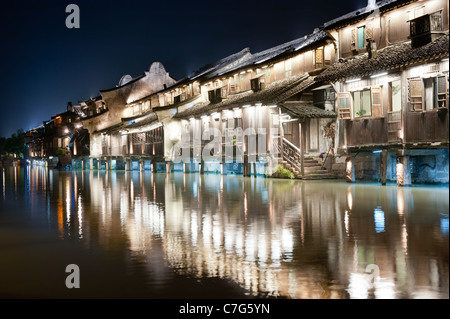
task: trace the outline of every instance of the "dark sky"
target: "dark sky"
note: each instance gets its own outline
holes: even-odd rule
[[[315,28],[334,18],[367,5],[367,0],[350,0],[334,1],[328,0],[306,1],[282,0],[163,0],[91,1],[73,0],[69,1],[55,0],[16,1],[7,2],[2,1],[0,5],[0,59],[1,63],[0,136],[8,137],[19,128],[26,130],[41,125],[43,121],[58,113],[64,112],[68,101],[76,102],[99,95],[99,90],[111,88],[117,84],[122,75],[129,74],[133,77],[140,75],[155,61],[161,61],[172,77],[179,79],[201,67],[248,47],[255,53],[313,32]],[[66,6],[71,3],[77,4],[80,9],[80,29],[68,29],[65,24],[66,17],[70,14],[65,12]]]

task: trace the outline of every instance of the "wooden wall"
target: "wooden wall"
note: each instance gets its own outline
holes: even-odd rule
[[[420,142],[432,142],[449,141],[449,118],[448,111],[441,113],[436,112],[438,111],[418,112],[409,112],[408,110],[406,118],[405,142],[409,143]]]

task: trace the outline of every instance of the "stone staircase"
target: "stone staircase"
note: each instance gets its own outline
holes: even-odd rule
[[[336,177],[325,169],[326,168],[322,168],[321,162],[317,159],[313,157],[304,157],[304,175],[301,175],[301,171],[297,168],[290,164],[286,161],[280,158],[278,164],[289,170],[294,173],[295,178],[300,179],[308,180],[323,179],[332,179]]]
[[[277,142],[276,146],[277,146],[282,157],[278,159],[278,164],[289,170],[294,173],[295,178],[307,180],[320,179],[330,179],[335,178],[334,174],[329,173],[326,169],[322,167],[322,160],[318,156],[306,155],[303,160],[304,168],[304,175],[301,174],[301,155],[300,150],[290,143],[284,139],[280,138]],[[284,146],[283,151],[280,146],[282,142]]]

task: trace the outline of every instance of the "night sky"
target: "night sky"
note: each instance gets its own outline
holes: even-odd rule
[[[115,87],[122,75],[129,74],[133,77],[143,74],[155,60],[161,62],[172,77],[178,80],[201,67],[248,47],[254,53],[312,33],[315,28],[330,20],[367,5],[367,0],[318,1],[260,0],[218,1],[214,0],[106,1],[57,0],[25,1],[18,0],[9,2],[2,1],[0,11],[1,67],[0,136],[8,137],[19,128],[27,130],[38,126],[55,114],[65,112],[68,100],[74,103],[99,95],[99,90]],[[65,12],[66,6],[71,3],[77,4],[80,9],[80,29],[68,29],[65,24],[66,17],[70,14]]]

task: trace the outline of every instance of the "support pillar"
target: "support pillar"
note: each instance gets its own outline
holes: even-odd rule
[[[410,159],[409,156],[401,156],[397,157],[397,167],[396,165],[397,171],[397,186],[407,186],[411,185],[411,172],[409,163]]]
[[[380,155],[380,159],[379,174],[381,182],[382,185],[386,185],[387,172],[388,158],[388,151],[383,149]]]
[[[300,172],[303,177],[305,173],[304,166],[304,157],[306,142],[306,127],[305,122],[300,122],[299,126],[300,136],[300,153],[301,157],[300,158],[301,172]]]
[[[141,159],[139,161],[139,168],[141,172],[144,171],[144,161],[145,160]]]
[[[131,166],[130,168],[130,160],[128,159],[124,159],[124,163],[125,171],[126,171],[130,170]]]
[[[355,174],[355,162],[354,157],[350,156],[348,156],[346,160],[345,166],[346,168],[346,175],[345,177],[347,182],[354,182],[356,181]]]
[[[168,175],[171,171],[171,162],[169,161],[170,162],[166,162],[166,173],[168,173]]]
[[[250,165],[248,161],[248,155],[244,155],[243,171],[243,175],[246,176],[250,176]]]
[[[105,160],[105,170],[108,171],[110,169],[111,165],[110,164],[110,160],[106,159],[108,160]]]
[[[89,161],[89,166],[90,170],[93,170],[94,166],[94,158],[90,158]]]

